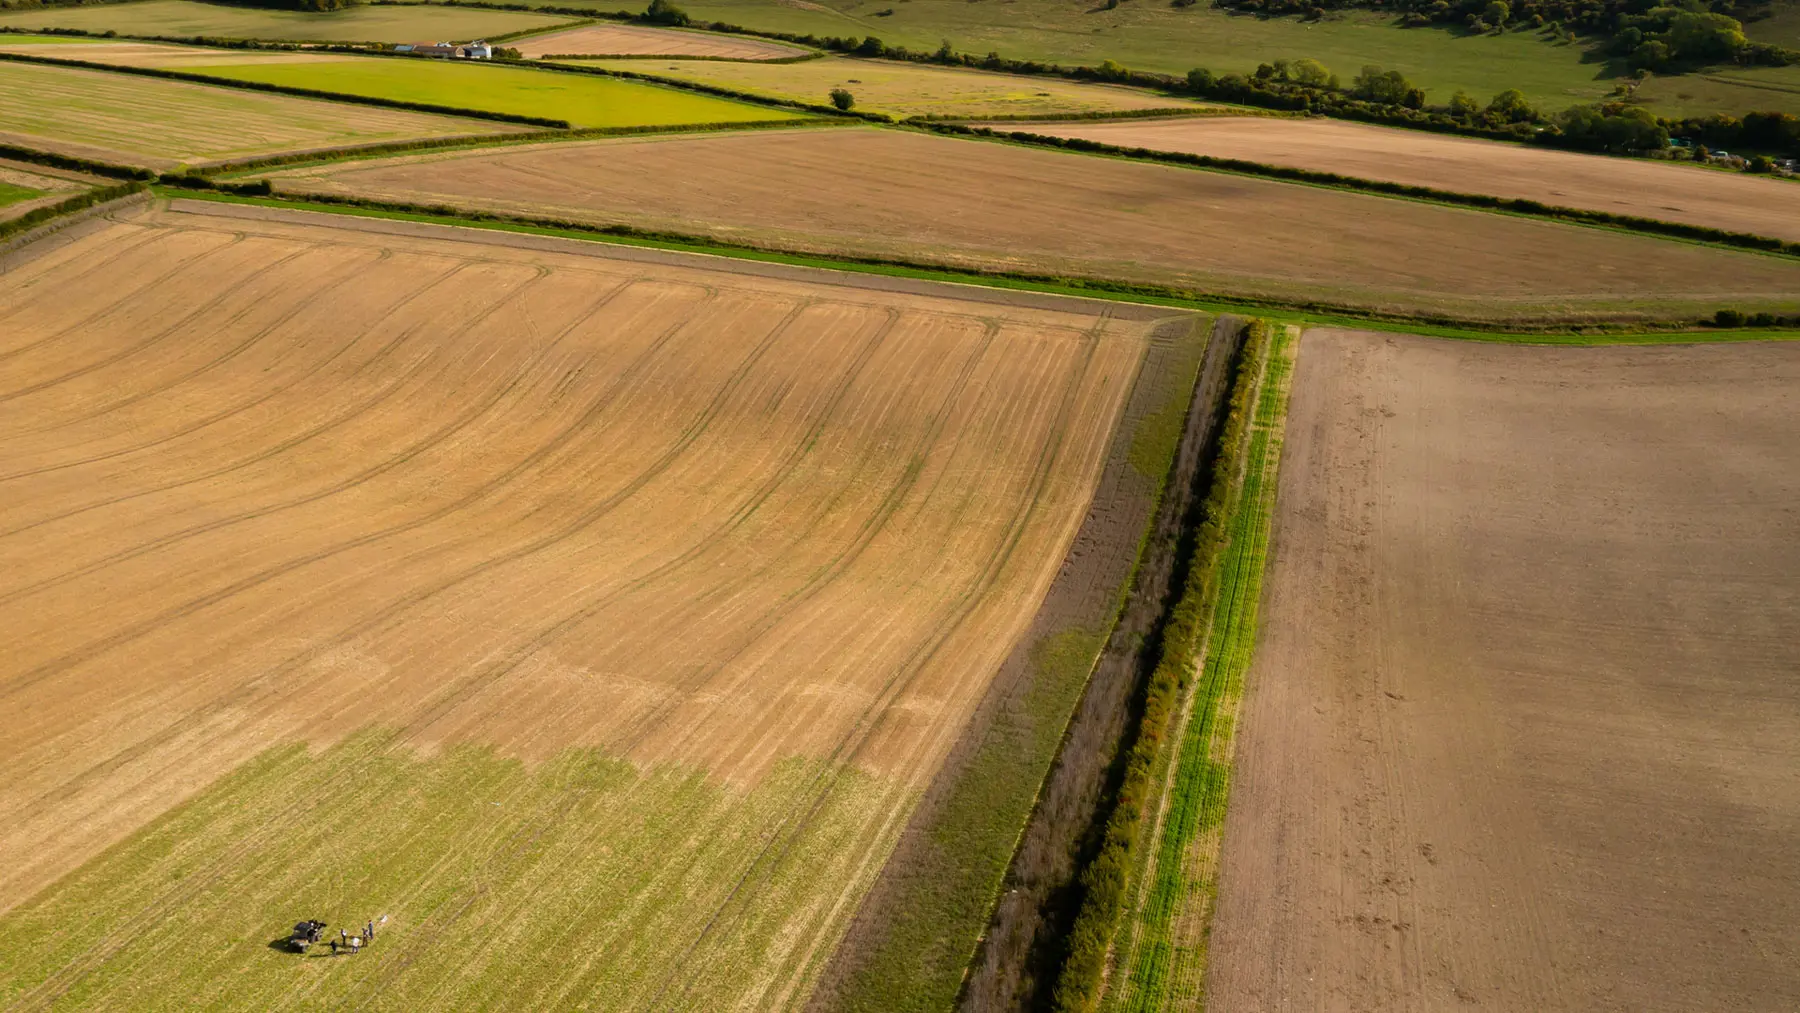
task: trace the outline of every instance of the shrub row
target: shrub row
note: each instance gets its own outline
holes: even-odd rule
[[[998,138],[1026,144],[1124,157],[1182,166],[1213,169],[1286,181],[1309,183],[1388,196],[1406,197],[1583,224],[1609,226],[1666,237],[1701,241],[1800,257],[1800,243],[1747,233],[1615,213],[1545,204],[1535,200],[1466,193],[1231,158],[1112,145],[1083,138],[1068,138],[1017,131],[1010,132],[959,124],[921,123],[923,128],[942,133]]]
[[[1081,898],[1050,1003],[1055,1013],[1086,1013],[1096,1005],[1109,951],[1135,859],[1141,825],[1153,796],[1152,774],[1169,735],[1182,696],[1196,674],[1196,658],[1217,587],[1216,561],[1222,546],[1269,329],[1264,321],[1253,324],[1240,352],[1227,415],[1217,443],[1207,495],[1187,567],[1183,589],[1164,626],[1158,662],[1146,687],[1143,709],[1127,753],[1123,773],[1097,853],[1079,875]]]
[[[963,115],[929,114],[908,117],[907,123],[947,123],[977,121],[990,122],[1058,122],[1096,120],[1189,117],[1212,115],[1242,115],[1236,111],[1217,111],[1202,107],[1165,107],[1158,108],[1119,110],[1094,110],[1074,113],[1036,114],[1015,113],[974,116]],[[1254,113],[1252,115],[1277,115],[1273,114]]]
[[[821,52],[811,52],[800,55],[770,59],[683,54],[595,54],[591,53],[573,54],[547,54],[537,59],[548,61],[612,60],[645,60],[650,61],[675,59],[684,62],[709,62],[754,63],[760,65],[784,65],[806,62],[822,58],[825,54]]]
[[[114,186],[95,189],[73,196],[55,204],[35,209],[15,218],[0,223],[0,240],[28,230],[49,220],[146,190],[149,184],[136,180]]]
[[[148,181],[156,178],[156,173],[146,168],[127,166],[32,149],[10,144],[0,143],[0,158],[22,161],[119,179]]]
[[[551,119],[333,92],[321,90],[229,79],[157,68],[125,66],[80,60],[49,58],[16,53],[0,53],[0,59],[51,66],[70,67],[175,80],[194,83],[366,105],[563,129],[569,129],[570,125],[566,120]]]

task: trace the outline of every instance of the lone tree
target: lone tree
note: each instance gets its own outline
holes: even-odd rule
[[[851,92],[843,88],[835,88],[830,93],[832,104],[841,111],[848,111],[854,107],[855,99]]]

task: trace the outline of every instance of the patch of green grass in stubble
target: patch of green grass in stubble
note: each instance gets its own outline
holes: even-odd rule
[[[1243,475],[1233,503],[1217,572],[1218,586],[1203,665],[1191,691],[1187,724],[1182,732],[1158,840],[1144,852],[1154,854],[1156,864],[1138,867],[1151,880],[1133,884],[1137,903],[1120,938],[1131,940],[1116,957],[1125,973],[1105,996],[1104,1009],[1132,1013],[1194,1008],[1201,1001],[1207,927],[1216,890],[1217,859],[1229,788],[1236,718],[1255,643],[1261,582],[1269,546],[1294,340],[1280,328],[1273,333],[1247,448]]]
[[[47,192],[0,181],[0,207],[38,198],[46,195]]]
[[[369,731],[313,756],[300,745],[271,749],[0,917],[0,1007],[54,997],[57,1008],[108,1009],[720,1009],[760,1002],[761,989],[797,965],[796,940],[832,936],[848,913],[833,910],[885,809],[903,801],[893,788],[854,770],[803,759],[784,760],[751,789],[733,788],[691,767],[640,768],[594,750],[573,749],[531,766],[476,746],[456,746],[430,757],[394,747],[389,733]],[[270,946],[304,917],[352,929],[388,914],[372,949],[351,959],[320,947],[302,957]]]
[[[1179,336],[1160,366],[1138,381],[1156,384],[1150,400],[1154,407],[1131,428],[1126,451],[1134,479],[1145,490],[1138,550],[1130,571],[1088,621],[1047,633],[1030,646],[1030,681],[1016,708],[996,712],[971,760],[961,769],[925,832],[931,845],[921,866],[908,870],[883,931],[831,1007],[848,1013],[940,1013],[953,1007],[965,973],[994,910],[1015,851],[1072,716],[1131,591],[1178,444],[1207,340],[1210,319],[1201,317]]]

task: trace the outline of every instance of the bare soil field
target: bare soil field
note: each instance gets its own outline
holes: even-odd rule
[[[1125,122],[993,123],[996,128],[1089,139],[1120,146],[1225,157],[1447,190],[1535,200],[1544,203],[1800,240],[1800,182],[1642,159],[1616,158],[1331,120],[1254,117],[1217,117]]]
[[[825,104],[834,88],[851,91],[858,109],[900,117],[1070,116],[1079,114],[1170,109],[1237,113],[1227,107],[1162,95],[1142,89],[961,68],[833,56],[793,63],[772,64],[709,60],[663,61],[656,60],[582,61],[582,65],[643,74],[732,89],[769,98]]]
[[[757,61],[783,59],[807,55],[810,50],[751,37],[603,23],[562,31],[528,37],[507,44],[529,58],[578,55],[609,56],[678,56]]]
[[[872,279],[527,237],[181,201],[172,208],[91,221],[21,250],[0,273],[0,577],[0,765],[0,1005],[93,1007],[775,1009],[800,1006],[924,789],[1057,574],[1087,511],[1160,310]],[[387,915],[374,951],[344,962],[282,953],[269,940],[306,916],[353,928]]]
[[[1793,506],[1800,497],[1800,343],[1552,349],[1449,343],[1411,337],[1317,330],[1305,334],[1297,363],[1260,648],[1249,680],[1224,843],[1207,1010],[1790,1010],[1800,1004],[1800,859],[1792,844],[1800,833],[1800,549]]]
[[[1800,261],[1520,218],[1159,165],[873,128],[628,138],[343,163],[269,173],[281,192],[349,195],[669,230],[791,250],[902,258],[954,266],[1096,277],[1179,286],[1200,291],[1491,319],[1534,320],[1708,316],[1721,305],[1800,309]]]
[[[496,122],[372,107],[73,68],[0,62],[0,140],[66,154],[163,169],[179,165],[289,151],[431,137],[489,135],[523,129]]]

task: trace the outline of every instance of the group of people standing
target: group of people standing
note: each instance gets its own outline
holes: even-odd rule
[[[364,946],[372,943],[375,932],[375,922],[371,919],[365,926],[363,933],[359,936],[351,936],[346,929],[340,928],[340,938],[329,941],[334,957],[341,952],[359,953]]]

